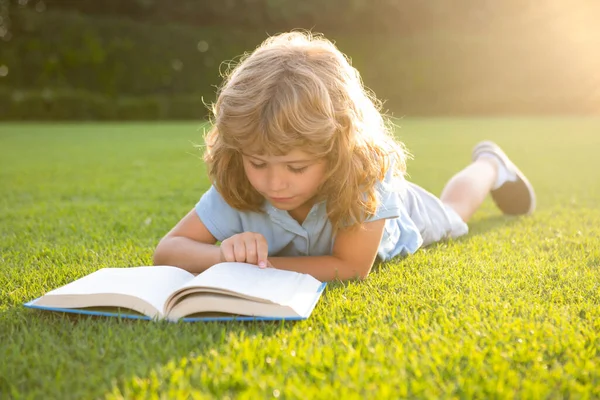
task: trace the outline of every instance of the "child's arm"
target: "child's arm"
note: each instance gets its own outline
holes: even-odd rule
[[[321,281],[357,279],[363,279],[367,277],[375,260],[383,234],[385,219],[381,219],[376,221],[365,223],[359,229],[339,231],[336,236],[332,256],[284,257],[274,257],[268,259],[275,268],[295,271],[309,274]]]
[[[272,266],[281,269],[307,273],[322,281],[356,279],[364,279],[369,273],[374,262],[383,233],[385,219],[366,223],[358,229],[340,231],[336,236],[332,256],[282,257],[273,257],[268,259]],[[217,240],[208,230],[198,216],[195,210],[191,210],[159,243],[154,254],[154,265],[171,265],[179,267],[193,273],[198,273],[220,262],[227,260],[257,263],[257,260],[249,260],[248,256],[259,259],[265,258],[268,252],[266,245],[262,246],[256,240],[256,247],[251,251],[252,246],[246,246],[245,250],[239,255],[231,253],[230,246],[224,246],[229,250],[223,253],[221,247],[216,245]],[[237,243],[243,242],[246,235],[257,235],[250,232],[236,235],[223,242],[222,246],[229,241]]]
[[[236,261],[249,263],[264,267],[268,266],[268,244],[263,235],[253,232],[241,232],[223,240],[220,246],[216,245],[217,240],[210,232],[197,214],[194,208],[160,241],[155,251],[153,260],[155,265],[169,265],[179,267],[193,273],[199,273],[218,263],[226,261],[232,262]]]
[[[170,265],[179,267],[193,273],[198,273],[222,261],[220,249],[216,244],[217,240],[208,230],[197,215],[193,208],[159,243],[155,250],[153,260],[155,265]]]

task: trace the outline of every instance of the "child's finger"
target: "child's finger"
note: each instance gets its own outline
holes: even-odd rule
[[[229,243],[223,242],[220,247],[221,257],[221,261],[226,262],[234,262],[235,260],[235,256],[233,252],[233,247]]]
[[[245,239],[245,245],[246,257],[245,262],[247,263],[254,264],[258,264],[258,258],[256,240],[254,236],[255,235],[248,235]]]
[[[257,235],[256,241],[257,257],[259,267],[264,268],[268,266],[268,244],[265,238],[261,235]]]
[[[239,262],[246,262],[246,249],[245,242],[243,241],[235,241],[233,245],[234,261]]]

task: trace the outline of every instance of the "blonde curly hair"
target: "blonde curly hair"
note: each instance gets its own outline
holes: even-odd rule
[[[229,205],[236,209],[261,212],[265,200],[252,186],[246,177],[242,161],[242,150],[260,149],[261,154],[284,155],[296,148],[327,161],[326,178],[320,188],[318,198],[326,201],[328,217],[334,229],[358,226],[375,213],[379,204],[377,184],[391,167],[397,175],[404,175],[406,152],[404,146],[393,138],[390,127],[380,112],[380,103],[363,85],[359,73],[333,43],[319,35],[303,32],[290,32],[267,38],[253,53],[243,55],[237,64],[224,73],[224,79],[212,108],[212,127],[205,136],[206,149],[204,157],[212,183]]]

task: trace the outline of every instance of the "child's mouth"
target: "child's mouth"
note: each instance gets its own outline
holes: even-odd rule
[[[288,202],[294,199],[294,197],[270,197],[271,201],[276,202],[282,203],[284,202]]]

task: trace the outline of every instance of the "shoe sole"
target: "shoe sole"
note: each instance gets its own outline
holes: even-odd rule
[[[525,176],[519,169],[508,157],[500,147],[491,141],[484,141],[475,146],[472,155],[473,161],[483,152],[488,152],[497,155],[507,168],[515,173],[517,177],[517,181],[512,182],[510,181],[506,182],[499,188],[491,191],[491,196],[497,206],[504,214],[513,215],[529,215],[536,209],[536,197],[533,187]]]

